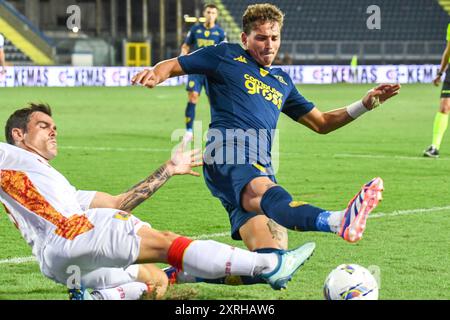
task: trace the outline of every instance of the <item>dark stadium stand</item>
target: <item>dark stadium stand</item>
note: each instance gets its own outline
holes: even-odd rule
[[[8,64],[31,64],[32,62],[27,55],[26,55],[16,47],[7,39],[5,38],[4,50],[5,54],[5,60],[6,60]]]
[[[53,59],[54,53],[53,43],[49,38],[24,15],[17,10],[12,4],[4,0],[0,0],[0,31],[3,35],[6,41],[5,45],[6,61],[13,64],[35,64],[50,65],[54,63]]]
[[[429,41],[445,39],[445,28],[449,20],[449,16],[435,0],[379,0],[375,2],[381,8],[381,30],[367,30],[366,21],[369,15],[365,11],[375,1],[367,0],[347,0],[343,1],[329,0],[304,1],[298,0],[275,0],[270,2],[280,7],[285,13],[285,27],[283,31],[283,40],[370,40],[374,41],[399,40],[425,40]],[[244,0],[240,1],[228,0],[221,0],[239,24],[242,14],[248,5],[255,1]]]
[[[437,0],[379,0],[375,2],[371,0],[347,0],[343,1],[327,0],[304,1],[300,0],[275,0],[270,2],[280,7],[285,12],[285,22],[282,36],[284,44],[280,52],[288,51],[296,56],[301,55],[301,59],[307,59],[309,54],[324,61],[327,55],[341,55],[345,56],[355,54],[381,59],[389,56],[401,59],[405,57],[410,60],[419,55],[426,55],[434,59],[441,54],[445,46],[446,27],[450,21],[448,13],[440,6]],[[240,1],[228,0],[221,0],[232,15],[237,23],[241,25],[241,17],[246,7],[255,1],[244,0]],[[365,24],[370,14],[366,13],[367,8],[375,3],[380,7],[381,15],[381,30],[369,30]],[[311,42],[310,47],[304,42]]]

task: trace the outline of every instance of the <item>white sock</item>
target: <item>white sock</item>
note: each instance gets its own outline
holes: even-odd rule
[[[260,254],[237,248],[214,241],[210,240],[202,241],[198,240],[192,242],[187,248],[184,253],[183,264],[183,271],[193,276],[208,279],[215,279],[223,277],[227,275],[237,275],[252,276],[256,274],[269,272],[274,269],[278,262],[276,254]]]
[[[98,290],[94,290],[93,295],[97,296],[99,293],[104,300],[139,300],[142,296],[148,289],[146,284],[141,282],[131,282],[120,286],[112,288]]]
[[[331,231],[335,233],[339,232],[341,227],[343,217],[344,217],[345,210],[343,211],[330,211],[331,214],[330,215],[328,219],[328,223]]]
[[[278,264],[278,255],[273,253],[258,253],[257,256],[256,265],[254,269],[254,274],[252,275],[258,275],[266,273],[268,273],[274,270]]]

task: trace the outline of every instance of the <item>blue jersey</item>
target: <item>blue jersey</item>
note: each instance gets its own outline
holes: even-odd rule
[[[203,24],[199,24],[193,26],[188,33],[184,43],[191,47],[191,52],[200,48],[214,45],[226,40],[226,36],[224,30],[217,25],[210,29],[206,28]]]
[[[270,68],[259,65],[253,57],[238,44],[223,43],[218,45],[204,48],[190,54],[177,58],[184,72],[188,74],[203,74],[207,76],[209,87],[209,94],[211,109],[211,121],[210,128],[215,128],[220,130],[233,129],[254,130],[266,129],[268,134],[269,154],[272,143],[273,136],[280,113],[283,112],[295,121],[312,110],[315,106],[299,93],[288,74],[278,68]]]

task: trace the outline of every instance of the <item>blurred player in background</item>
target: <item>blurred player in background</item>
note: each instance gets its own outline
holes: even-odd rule
[[[442,88],[440,98],[441,96],[439,111],[437,112],[434,120],[432,144],[425,150],[423,155],[426,157],[430,157],[435,158],[439,157],[439,152],[442,141],[446,130],[448,126],[448,116],[450,112],[450,72],[446,72],[446,74]],[[447,28],[447,44],[442,56],[440,68],[436,77],[433,81],[434,86],[438,86],[441,80],[442,75],[446,70],[449,62],[450,56],[450,23]]]
[[[185,55],[200,48],[217,44],[226,40],[225,31],[215,24],[218,16],[218,8],[213,4],[205,4],[203,14],[206,20],[203,24],[197,24],[192,27],[188,33],[184,43],[181,48],[181,55]],[[186,130],[185,141],[190,141],[193,136],[193,124],[195,117],[195,110],[202,88],[205,87],[206,94],[209,95],[208,90],[207,78],[203,75],[190,74],[188,78],[186,89],[188,92],[188,101],[185,113]]]
[[[357,55],[353,55],[350,64],[350,69],[351,73],[350,82],[355,83],[359,82],[358,81],[358,57]]]
[[[295,272],[313,253],[316,244],[310,242],[295,250],[280,253],[258,254],[209,240],[192,240],[167,231],[157,231],[130,213],[135,208],[153,194],[173,175],[188,174],[200,176],[191,168],[202,165],[200,151],[184,152],[179,147],[170,159],[151,175],[124,193],[115,196],[102,192],[77,190],[48,162],[57,156],[57,131],[49,105],[32,104],[28,107],[15,111],[8,119],[5,129],[7,143],[0,143],[0,198],[10,218],[30,246],[43,274],[54,281],[68,286],[74,300],[92,298],[112,300],[129,299],[139,299],[144,292],[152,292],[161,298],[167,287],[167,275],[149,263],[158,262],[168,263],[177,269],[204,278],[219,278],[228,275],[260,276],[275,289],[284,288]],[[74,267],[79,269],[79,279],[72,279]],[[92,296],[84,288],[97,289]],[[75,284],[70,289],[69,282],[73,280]]]
[[[0,34],[0,68],[0,74],[5,74],[6,72],[5,65],[5,61],[4,44],[4,38],[2,34]]]

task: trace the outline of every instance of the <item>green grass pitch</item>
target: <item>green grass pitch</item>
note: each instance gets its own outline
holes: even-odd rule
[[[381,282],[380,299],[450,299],[449,249],[450,211],[450,132],[442,144],[440,159],[424,159],[421,154],[431,141],[433,119],[439,103],[439,89],[427,84],[403,85],[400,95],[346,127],[328,135],[318,135],[282,115],[279,122],[280,161],[277,179],[297,199],[332,210],[342,209],[365,182],[376,176],[381,176],[385,182],[384,200],[373,213],[361,242],[352,245],[331,234],[289,232],[290,248],[309,241],[318,243],[315,255],[296,275],[286,291],[277,292],[264,285],[237,287],[202,284],[180,285],[180,289],[194,289],[193,299],[322,299],[322,285],[327,274],[341,262],[379,267]],[[0,89],[0,119],[3,124],[11,112],[29,102],[47,102],[52,106],[59,133],[60,154],[52,164],[80,189],[120,193],[145,177],[167,159],[174,144],[170,138],[174,129],[183,127],[187,94],[182,87],[161,87],[151,90],[140,88],[22,88]],[[176,176],[134,213],[157,229],[174,231],[189,236],[209,235],[213,239],[242,247],[242,243],[234,241],[226,234],[229,228],[227,215],[219,201],[211,196],[202,178]],[[18,262],[12,259],[31,256],[31,251],[0,208],[0,299],[67,299],[65,288],[45,278],[34,261]],[[322,110],[341,107],[360,98],[371,85],[302,85],[299,90]],[[206,97],[202,96],[197,108],[197,120],[201,120],[205,131],[209,122],[209,110]]]

